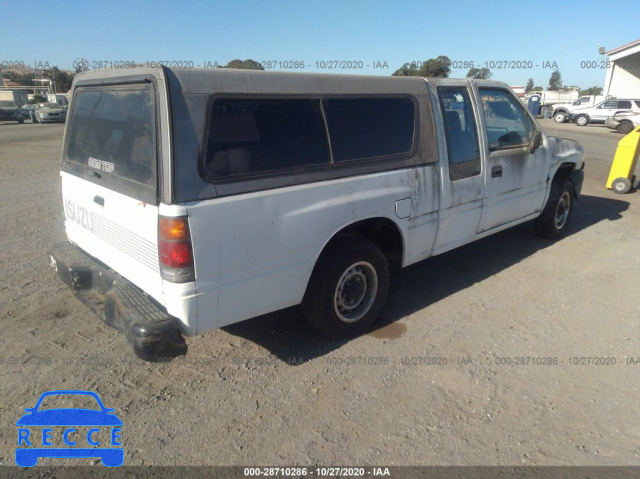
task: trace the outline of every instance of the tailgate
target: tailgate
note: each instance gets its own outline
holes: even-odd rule
[[[69,240],[94,257],[122,275],[162,303],[162,281],[159,270],[157,229],[158,225],[157,137],[156,98],[154,85],[148,81],[123,85],[100,85],[75,88],[67,125],[61,175],[62,179],[62,197],[65,219],[65,228]]]

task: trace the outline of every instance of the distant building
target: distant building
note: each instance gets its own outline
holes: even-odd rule
[[[8,79],[2,79],[2,86],[7,87],[18,87],[22,86],[20,84],[15,82]]]
[[[609,56],[610,65],[607,70],[603,95],[611,95],[617,98],[640,98],[640,39],[604,53]]]

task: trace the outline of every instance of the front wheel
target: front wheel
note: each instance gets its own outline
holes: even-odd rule
[[[322,334],[332,338],[348,338],[361,333],[370,327],[377,319],[385,303],[389,281],[389,271],[387,259],[378,247],[366,240],[359,238],[350,238],[337,241],[322,253],[315,268],[305,294],[302,305],[306,317],[311,326]]]
[[[556,123],[562,123],[566,122],[567,118],[567,114],[563,112],[557,112],[554,116],[553,118]]]
[[[541,215],[535,220],[534,225],[536,233],[540,236],[551,239],[557,239],[565,234],[573,210],[574,194],[573,184],[568,179],[560,179],[553,181],[549,198]]]
[[[589,121],[589,118],[586,116],[585,115],[581,115],[581,116],[576,117],[575,121],[576,125],[580,126],[584,126],[588,125]]]

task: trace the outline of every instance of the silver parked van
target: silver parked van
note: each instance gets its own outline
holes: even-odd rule
[[[403,267],[531,219],[538,234],[557,239],[565,232],[582,184],[584,162],[580,144],[547,136],[506,84],[494,81],[280,73],[221,69],[205,70],[136,67],[80,73],[74,80],[62,152],[61,179],[67,241],[50,249],[51,264],[63,281],[105,322],[123,332],[139,357],[150,360],[186,352],[183,338],[301,303],[312,327],[329,337],[349,337],[365,331],[378,317],[386,299],[390,265]]]

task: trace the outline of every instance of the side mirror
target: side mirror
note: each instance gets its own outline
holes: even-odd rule
[[[530,149],[530,153],[534,152],[541,146],[542,142],[542,132],[537,127],[534,131]]]

